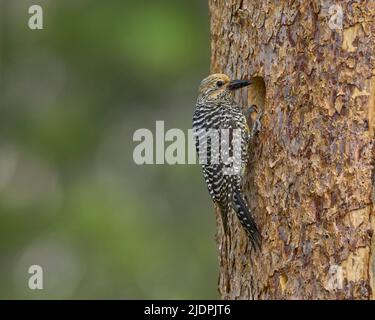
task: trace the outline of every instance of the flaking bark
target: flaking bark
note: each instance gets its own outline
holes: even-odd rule
[[[230,239],[224,239],[221,226],[217,227],[220,258],[219,292],[224,299],[369,299],[375,297],[374,267],[375,263],[374,216],[374,188],[375,72],[375,3],[371,1],[339,1],[343,14],[343,30],[332,30],[329,26],[331,15],[329,8],[337,3],[332,1],[311,1],[209,0],[211,19],[212,73],[223,72],[234,78],[260,77],[246,97],[245,90],[237,98],[244,107],[253,104],[263,108],[262,130],[249,150],[251,154],[246,186],[248,201],[262,232],[263,242],[261,251],[253,254],[246,236],[234,215],[229,216]],[[262,93],[263,78],[266,92]]]

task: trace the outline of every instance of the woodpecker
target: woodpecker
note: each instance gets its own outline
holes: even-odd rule
[[[199,88],[198,97],[193,118],[193,128],[197,150],[203,170],[203,174],[210,196],[219,209],[225,234],[228,234],[227,220],[229,212],[233,209],[247,234],[253,247],[260,247],[261,237],[253,217],[243,195],[243,188],[242,184],[245,170],[248,159],[248,142],[256,132],[257,128],[254,124],[253,130],[250,132],[246,119],[239,105],[235,102],[233,92],[238,89],[245,87],[252,83],[248,80],[231,80],[226,74],[213,74],[202,80]],[[239,141],[239,162],[235,160],[235,140]],[[232,162],[228,161],[224,162],[223,158],[227,158],[232,156]],[[208,155],[205,161],[201,161],[204,152]],[[231,166],[234,171],[228,171]],[[259,120],[254,123],[259,124]]]

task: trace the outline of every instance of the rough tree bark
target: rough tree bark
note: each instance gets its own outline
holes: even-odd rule
[[[245,90],[237,97],[242,106],[256,104],[264,109],[263,129],[249,151],[252,155],[246,186],[249,205],[253,209],[263,237],[262,251],[254,254],[236,218],[232,215],[229,220],[232,237],[225,241],[219,224],[217,237],[220,250],[220,267],[219,290],[224,299],[369,299],[375,297],[374,265],[375,239],[372,235],[375,227],[373,178],[375,114],[375,3],[370,0],[337,2],[343,13],[343,29],[335,16],[335,1],[313,1],[209,0],[211,21],[212,73],[223,72],[235,78],[259,77],[247,96]]]

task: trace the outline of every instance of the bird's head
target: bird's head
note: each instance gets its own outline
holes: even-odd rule
[[[233,92],[234,91],[240,88],[247,86],[251,84],[251,80],[231,80],[228,75],[222,74],[213,74],[202,80],[199,89],[199,96],[206,99],[213,100],[219,99],[226,96],[232,96]]]

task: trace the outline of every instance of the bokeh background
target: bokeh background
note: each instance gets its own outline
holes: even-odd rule
[[[33,299],[46,298],[61,299],[96,298],[137,299],[192,299],[217,298],[217,250],[214,239],[215,221],[211,204],[198,165],[155,165],[137,166],[133,161],[133,149],[137,144],[132,139],[134,131],[139,128],[147,128],[155,132],[155,120],[165,120],[166,129],[179,128],[185,131],[190,128],[198,83],[209,72],[209,25],[207,3],[201,0],[132,0],[0,0],[0,298]],[[44,30],[29,30],[28,25],[28,7],[33,4],[42,5],[44,12]],[[42,265],[44,273],[44,290],[28,289],[28,267],[33,264]]]

